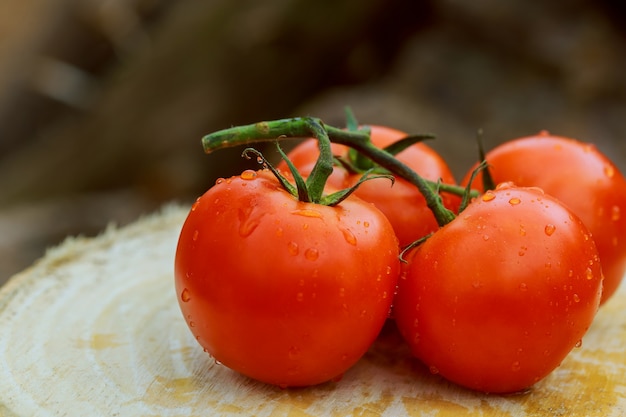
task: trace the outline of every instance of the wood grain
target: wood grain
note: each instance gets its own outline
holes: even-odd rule
[[[173,287],[173,258],[177,237],[188,208],[173,206],[121,229],[111,228],[98,237],[89,239],[74,238],[49,251],[43,259],[11,280],[0,292],[0,415],[9,417],[22,416],[195,416],[206,415],[239,416],[545,416],[626,416],[626,290],[624,286],[602,309],[580,348],[575,349],[555,372],[527,392],[510,396],[492,396],[465,390],[429,373],[417,360],[412,359],[392,325],[387,326],[374,346],[341,380],[310,388],[283,390],[247,379],[214,362],[201,348],[190,333],[178,308]]]

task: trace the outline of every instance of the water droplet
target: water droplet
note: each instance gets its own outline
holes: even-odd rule
[[[345,295],[345,288],[341,287],[339,290],[339,295],[340,297],[344,297]]]
[[[615,170],[613,166],[611,165],[606,165],[604,168],[604,174],[609,178],[610,178],[614,177],[615,173]]]
[[[390,275],[392,271],[392,267],[391,266],[387,266],[386,269],[386,274],[389,275]]]
[[[319,253],[317,249],[313,248],[310,248],[306,250],[304,255],[306,259],[311,260],[309,261],[314,261],[319,258]]]
[[[195,211],[199,205],[200,203],[200,198],[199,198],[192,204],[191,209],[191,211]]]
[[[538,134],[538,136],[548,136],[550,135],[549,131],[544,129],[545,130],[541,130]]]
[[[413,322],[413,327],[415,327],[415,328],[419,327],[419,319],[417,318],[415,318]]]
[[[190,327],[195,327],[195,322],[191,321],[190,320],[188,324],[189,326]]]
[[[526,236],[527,232],[526,233],[525,227],[524,225],[520,225],[520,227],[519,232],[520,236]]]
[[[199,231],[197,230],[195,230],[193,234],[192,239],[193,241],[197,241],[199,235]]]
[[[249,170],[245,170],[240,174],[240,178],[244,180],[252,180],[256,178],[257,176],[257,172],[253,170],[247,169]]]
[[[482,201],[487,202],[494,200],[496,197],[495,193],[492,193],[494,192],[488,190],[481,196]]]
[[[356,246],[357,242],[357,238],[356,237],[350,230],[346,229],[341,229],[342,233],[344,237],[345,241],[351,245]]]
[[[485,234],[483,236],[483,240],[485,241],[489,240],[489,235]]]
[[[511,188],[515,187],[515,184],[513,182],[509,181],[505,181],[496,185],[495,189],[498,190],[502,190]]]
[[[439,374],[439,370],[436,366],[432,365],[430,366],[429,367],[429,372],[434,375],[435,375]]]
[[[370,226],[370,223],[366,221],[363,223],[363,225],[366,229],[367,228]]]
[[[585,272],[585,277],[586,275],[587,280],[592,280],[594,277],[593,270],[592,272],[591,268],[587,268]]]
[[[528,247],[523,246],[521,247],[520,248],[520,249],[518,253],[519,256],[524,256],[526,252],[527,248]]]
[[[509,200],[509,204],[513,205],[517,205],[521,203],[521,201],[518,197],[514,197],[510,199]]]
[[[189,290],[185,288],[182,292],[181,295],[181,300],[184,302],[189,302],[191,298]]]
[[[616,221],[619,220],[621,215],[619,206],[613,206],[611,210],[611,219],[612,221]]]
[[[514,372],[518,372],[521,368],[521,365],[519,361],[514,361],[511,366],[511,370]]]
[[[318,211],[313,209],[300,209],[292,211],[292,214],[313,218],[321,218],[322,214]]]
[[[302,302],[304,298],[304,294],[302,292],[298,292],[296,295],[296,299],[298,302]]]
[[[528,287],[526,283],[520,283],[519,285],[519,289],[522,291],[527,291],[528,289]]]
[[[276,236],[279,237],[283,236],[284,230],[280,227],[279,226],[276,230]]]
[[[544,231],[547,236],[551,236],[555,231],[556,230],[556,226],[552,224],[547,224],[544,229]]]
[[[300,350],[299,348],[295,346],[291,346],[288,350],[288,353],[289,359],[293,360],[297,359],[300,354]]]
[[[582,347],[582,340],[580,339],[576,342],[575,347],[575,348],[579,348]]]
[[[287,248],[290,255],[294,256],[298,255],[299,251],[299,247],[297,243],[292,241],[287,244]]]
[[[574,302],[579,303],[580,301],[580,296],[574,292],[573,297]]]
[[[473,288],[477,289],[481,287],[482,287],[482,285],[480,281],[476,280],[477,281],[473,281],[472,284]]]
[[[254,207],[248,207],[244,208],[239,208],[238,213],[238,217],[240,222],[239,227],[239,233],[241,237],[246,237],[250,235],[257,227],[260,223],[260,218],[263,216],[253,216]]]
[[[413,338],[413,343],[414,345],[418,345],[420,342],[420,335],[419,333],[415,333],[415,334]]]
[[[569,278],[573,277],[574,273],[574,272],[573,270],[569,270],[568,273],[568,277],[571,277]]]
[[[218,185],[224,182],[225,180],[226,179],[219,177],[221,178],[217,178],[215,182],[216,185]]]
[[[348,359],[348,355],[347,354],[343,354],[341,357],[341,358],[342,361],[346,361]]]
[[[388,293],[387,291],[383,291],[382,295],[382,299],[386,299],[388,297]]]

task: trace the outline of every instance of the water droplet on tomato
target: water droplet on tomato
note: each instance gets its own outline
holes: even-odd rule
[[[585,277],[586,275],[587,280],[592,280],[594,277],[593,270],[592,272],[591,268],[587,268],[585,272]]]
[[[574,272],[573,270],[569,270],[568,273],[568,277],[571,277],[569,278],[573,277],[574,273]]]
[[[524,256],[526,252],[527,248],[528,247],[522,246],[518,252],[519,257],[520,256]]]
[[[549,131],[544,129],[545,130],[541,130],[538,134],[538,136],[548,136],[550,135]]]
[[[199,198],[192,204],[191,209],[191,211],[195,211],[199,205],[200,203],[200,198]]]
[[[339,295],[340,297],[344,297],[345,295],[345,288],[341,287],[339,290]]]
[[[289,346],[288,353],[289,359],[293,360],[297,359],[300,354],[300,350],[299,348],[295,346],[291,346],[290,348]]]
[[[226,179],[219,177],[221,178],[217,178],[215,182],[216,185],[218,185],[224,182],[225,180]]]
[[[357,239],[356,237],[350,230],[346,229],[341,229],[345,241],[351,245],[356,246],[357,244]]]
[[[319,256],[319,252],[317,249],[313,248],[310,248],[306,250],[304,254],[305,258],[311,261],[313,261],[317,260]]]
[[[392,271],[392,267],[391,266],[387,266],[386,269],[386,274],[389,275],[390,275]]]
[[[240,174],[240,178],[244,180],[252,180],[256,178],[257,176],[257,172],[253,170],[247,169],[249,170],[245,170]]]
[[[580,301],[580,296],[574,292],[573,297],[574,302],[579,303]]]
[[[181,295],[181,299],[183,302],[187,302],[190,301],[191,298],[189,290],[185,288],[182,292]]]
[[[522,291],[527,291],[528,289],[528,287],[526,283],[520,283],[519,285],[519,289]]]
[[[304,298],[304,294],[302,292],[298,292],[296,295],[296,299],[298,302],[302,302]]]
[[[283,236],[284,230],[280,227],[279,226],[276,230],[276,236],[279,237]]]
[[[620,219],[621,215],[620,208],[619,206],[613,206],[611,210],[611,219],[612,221],[616,221]]]
[[[370,223],[366,221],[363,223],[363,225],[366,229],[367,228],[370,226]]]
[[[517,205],[521,203],[521,201],[518,197],[514,197],[510,199],[509,200],[509,204],[513,205]]]
[[[488,190],[481,196],[482,201],[487,202],[494,200],[496,197],[495,193],[492,193],[494,192]]]
[[[195,327],[195,322],[191,321],[188,322],[189,327]]]
[[[575,347],[575,348],[579,348],[582,347],[582,340],[580,339],[576,342]]]
[[[489,235],[485,234],[484,233],[483,237],[482,237],[484,241],[490,240],[489,239]]]
[[[287,244],[287,248],[290,255],[294,256],[298,255],[299,251],[299,247],[297,243],[292,241]]]
[[[547,236],[551,236],[555,231],[556,230],[556,226],[552,224],[547,224],[544,229],[544,231]]]
[[[299,209],[291,212],[292,214],[313,218],[321,218],[323,214],[316,210],[312,209]]]
[[[613,166],[611,165],[606,165],[603,170],[605,175],[609,178],[610,178],[614,177],[615,173],[615,170]]]
[[[511,370],[514,372],[518,372],[521,368],[521,365],[519,361],[514,361],[511,366]]]
[[[520,227],[519,232],[520,236],[526,236],[527,232],[526,233],[525,227],[524,225],[520,225]]]
[[[413,322],[413,327],[415,327],[415,328],[419,327],[419,319],[417,318],[415,318]]]
[[[199,231],[197,230],[195,230],[193,234],[192,239],[193,241],[197,241],[199,235]]]
[[[436,366],[432,365],[430,366],[429,367],[429,372],[434,375],[435,375],[439,374],[439,370]]]

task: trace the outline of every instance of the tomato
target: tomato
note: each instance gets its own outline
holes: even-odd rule
[[[400,246],[405,246],[438,229],[437,221],[427,205],[423,196],[412,183],[397,177],[392,187],[388,179],[380,178],[366,181],[355,191],[355,195],[372,203],[384,213],[390,221],[399,240]],[[456,183],[453,175],[443,158],[434,150],[423,143],[416,143],[396,155],[396,157],[426,179],[451,184]],[[287,155],[301,173],[305,174],[310,172],[319,154],[316,139],[308,139],[297,146]],[[378,147],[383,148],[407,136],[404,132],[392,128],[375,125],[371,127],[371,142]],[[342,167],[335,167],[328,184],[338,189],[348,188],[357,182],[362,174],[350,174]],[[456,213],[460,203],[460,197],[447,193],[441,193],[444,205]],[[332,143],[332,150],[335,155],[346,157],[349,149],[345,146]],[[283,161],[278,167],[283,170],[288,169]]]
[[[519,186],[536,186],[560,200],[579,216],[592,234],[598,249],[605,278],[602,303],[606,302],[616,291],[626,271],[626,202],[626,180],[615,165],[593,145],[568,138],[551,135],[544,131],[537,135],[521,138],[504,143],[485,154],[494,182],[512,181]],[[482,180],[479,175],[472,185],[481,189]],[[462,182],[468,183],[470,172]]]
[[[555,199],[537,189],[504,185],[494,191],[489,191],[474,201],[455,219],[443,227],[407,256],[408,262],[401,273],[394,309],[397,326],[416,357],[422,360],[431,371],[468,388],[493,393],[508,393],[526,389],[550,373],[582,339],[597,312],[601,295],[602,276],[596,247],[582,221]]]
[[[194,204],[182,228],[175,256],[175,286],[180,307],[191,331],[202,347],[220,363],[251,378],[284,387],[313,385],[334,379],[351,367],[366,351],[377,336],[387,318],[399,274],[398,245],[391,226],[382,213],[370,204],[352,196],[333,207],[301,202],[283,189],[270,171],[244,171],[241,176],[219,181]]]

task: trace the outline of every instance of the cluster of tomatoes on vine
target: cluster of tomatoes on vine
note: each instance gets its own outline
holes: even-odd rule
[[[202,347],[220,363],[251,378],[283,387],[307,386],[337,379],[365,354],[387,320],[393,320],[411,352],[432,371],[460,385],[483,392],[502,393],[524,390],[548,375],[580,343],[599,309],[615,292],[626,269],[626,181],[615,165],[593,145],[544,133],[505,142],[488,152],[458,185],[442,157],[417,137],[388,127],[359,125],[349,114],[347,128],[335,128],[313,118],[285,119],[226,129],[203,137],[205,152],[250,143],[309,137],[286,155],[277,145],[283,161],[274,169],[258,151],[248,148],[243,154],[257,159],[265,168],[220,180],[194,203],[180,233],[175,262],[175,284],[180,307],[190,329]]]

